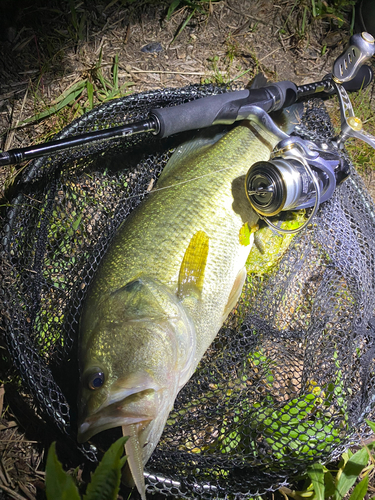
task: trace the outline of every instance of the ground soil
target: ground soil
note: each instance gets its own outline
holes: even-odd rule
[[[176,35],[191,11],[182,1],[177,9],[167,20],[167,2],[136,1],[52,2],[21,0],[5,0],[0,7],[0,148],[4,150],[25,146],[44,140],[61,128],[67,119],[56,114],[47,120],[16,128],[22,121],[49,106],[73,83],[82,80],[99,65],[107,78],[112,79],[114,56],[119,56],[119,85],[128,83],[132,92],[169,87],[178,87],[201,82],[229,82],[235,79],[237,83],[245,85],[260,71],[273,81],[285,79],[301,84],[319,80],[331,70],[332,63],[342,50],[349,37],[350,12],[343,14],[343,26],[335,14],[313,19],[309,4],[292,0],[226,0],[206,2],[201,12],[197,11],[176,39]],[[37,445],[18,423],[16,414],[6,407],[0,391],[0,416],[3,409],[3,417],[0,421],[0,498],[36,498],[43,489],[43,455]],[[0,173],[0,185],[16,173],[14,168],[4,167]]]
[[[167,21],[167,3],[145,1],[129,2],[123,1],[111,2],[103,0],[93,3],[88,9],[83,2],[73,2],[75,9],[69,8],[68,2],[59,3],[27,0],[5,1],[0,13],[0,35],[2,39],[0,47],[0,146],[3,150],[28,145],[45,139],[49,132],[56,133],[64,124],[59,116],[14,130],[27,118],[51,105],[71,84],[87,77],[99,65],[104,75],[110,79],[115,55],[119,61],[119,84],[131,84],[130,91],[135,92],[164,87],[179,87],[193,83],[216,81],[220,83],[232,81],[245,84],[258,72],[262,71],[271,80],[289,79],[298,84],[319,80],[331,70],[332,63],[341,51],[349,36],[349,12],[342,27],[338,29],[338,21],[334,16],[313,18],[309,8],[295,7],[298,3],[291,0],[226,0],[206,2],[201,12],[197,12],[176,39],[176,35],[191,11],[187,6],[177,9]],[[3,178],[10,172],[7,168],[3,172]]]

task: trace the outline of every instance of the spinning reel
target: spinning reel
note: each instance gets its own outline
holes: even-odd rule
[[[344,147],[344,142],[350,137],[355,137],[363,140],[375,148],[375,138],[362,130],[362,122],[354,113],[349,97],[342,83],[349,82],[355,77],[363,63],[374,55],[375,51],[374,38],[368,32],[351,36],[349,48],[335,61],[333,68],[333,74],[327,76],[339,98],[341,117],[341,132],[330,146],[324,143],[319,144],[296,137],[278,135],[281,139],[269,162],[258,162],[252,165],[247,174],[245,182],[246,193],[252,207],[267,224],[279,232],[286,233],[296,233],[311,222],[320,204],[331,197],[337,185],[346,179],[349,174],[349,167],[339,154],[339,150]],[[270,222],[268,218],[276,215],[282,211],[314,207],[305,223],[293,231],[279,228]]]
[[[280,232],[289,233],[295,233],[307,225],[315,214],[320,204],[331,197],[337,185],[349,176],[349,167],[334,151],[330,151],[325,143],[320,146],[312,142],[303,140],[298,137],[291,137],[280,142],[270,161],[266,162],[257,162],[250,168],[246,177],[246,192],[253,209],[272,227]],[[273,225],[267,217],[275,216],[281,211],[305,209],[313,206],[313,210],[305,224],[294,230],[284,230]]]

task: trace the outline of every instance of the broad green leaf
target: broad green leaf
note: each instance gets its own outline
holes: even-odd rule
[[[348,491],[353,485],[361,472],[368,462],[369,458],[368,452],[366,448],[362,448],[357,452],[353,455],[350,458],[345,465],[340,476],[336,486],[336,492],[335,490],[334,500],[341,500],[345,496]]]
[[[80,496],[77,488],[71,476],[64,472],[61,464],[57,458],[55,448],[55,443],[52,443],[49,449],[46,466],[46,492],[47,500],[80,500]]]
[[[315,494],[314,496],[314,500],[324,500],[325,487],[323,465],[319,463],[315,463],[310,467],[308,468],[307,473],[312,483]]]
[[[97,467],[87,488],[84,500],[116,500],[121,480],[121,470],[125,463],[126,457],[121,458],[124,452],[124,447],[127,437],[123,437],[114,442],[104,455],[101,461]]]
[[[352,493],[349,499],[350,500],[363,500],[364,497],[367,492],[369,479],[368,475],[366,475],[364,479],[359,483],[357,484]]]

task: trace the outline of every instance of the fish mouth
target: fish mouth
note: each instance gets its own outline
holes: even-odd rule
[[[79,425],[77,438],[78,442],[83,443],[99,432],[121,426],[123,434],[129,437],[125,445],[125,451],[128,458],[127,461],[131,474],[142,500],[146,500],[144,474],[143,469],[159,440],[165,425],[175,397],[162,390],[148,389],[129,395],[129,390],[122,392],[122,400],[119,392],[112,392],[112,398],[95,412],[82,419]]]
[[[144,423],[145,425],[152,420],[150,417],[144,416],[128,416],[113,418],[111,416],[109,421],[107,418],[101,416],[95,421],[91,421],[85,420],[78,428],[77,439],[79,443],[84,443],[95,435],[103,431],[111,429],[117,427],[127,427],[131,425]]]
[[[155,418],[156,414],[154,405],[142,405],[144,408],[138,408],[138,411],[134,411],[134,397],[130,396],[114,402],[104,405],[96,412],[90,415],[81,422],[78,427],[77,440],[80,443],[87,441],[95,435],[103,431],[118,427],[128,427],[134,425],[145,427],[149,422]],[[148,390],[136,394],[136,399],[141,398],[143,394],[150,395],[150,392],[154,393],[156,391]]]

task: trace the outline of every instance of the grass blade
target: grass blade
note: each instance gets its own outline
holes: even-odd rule
[[[367,464],[369,460],[369,456],[368,452],[366,448],[363,448],[350,457],[342,471],[336,486],[336,492],[335,490],[334,500],[342,500],[342,499],[353,485],[357,479],[359,475],[363,469]]]
[[[324,500],[325,487],[324,480],[324,474],[323,465],[319,463],[315,463],[310,467],[308,468],[307,473],[313,485],[314,493],[314,500]]]
[[[113,76],[114,90],[118,91],[118,69],[119,65],[118,60],[118,55],[116,54],[114,58],[113,72]]]
[[[173,0],[168,9],[167,15],[167,19],[168,21],[170,20],[173,13],[178,7],[181,2],[181,0]]]
[[[79,90],[83,90],[86,86],[86,80],[81,80],[75,83],[74,83],[65,89],[65,91],[58,97],[54,100],[55,105],[56,104],[60,102],[66,98],[66,97]]]
[[[92,84],[88,79],[87,81],[87,93],[88,97],[89,105],[90,110],[92,110],[94,106],[94,99],[93,101],[94,89]]]
[[[350,500],[363,500],[364,497],[367,492],[368,488],[369,477],[365,475],[365,477],[361,482],[357,484],[349,499]]]
[[[188,24],[195,13],[196,9],[194,9],[189,15],[182,25],[178,32],[172,41],[171,44],[175,43],[174,42],[177,38],[182,32],[186,26]]]
[[[317,16],[315,1],[313,0],[311,0],[312,6],[312,13],[314,18],[318,17]]]
[[[55,105],[37,114],[22,121],[21,124],[24,124],[40,120],[44,118],[48,117],[57,112],[72,102],[81,94],[83,89],[79,89],[69,94],[66,98]]]

